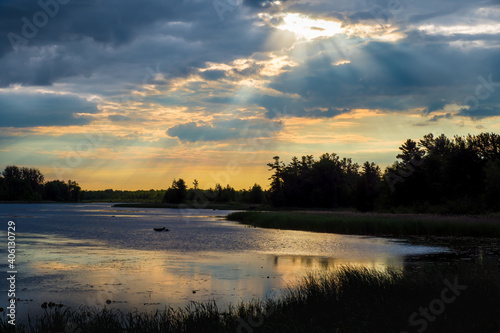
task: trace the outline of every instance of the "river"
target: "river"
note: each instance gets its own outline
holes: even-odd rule
[[[408,257],[447,251],[445,247],[413,245],[404,241],[384,238],[253,228],[225,220],[224,216],[232,211],[200,209],[172,209],[116,208],[108,203],[76,204],[0,204],[0,234],[3,240],[0,255],[0,286],[2,292],[8,289],[7,227],[8,221],[14,221],[16,229],[16,290],[18,318],[39,313],[44,302],[54,302],[77,308],[81,306],[117,308],[123,310],[147,311],[188,305],[191,301],[200,302],[215,300],[220,307],[253,299],[277,296],[287,287],[295,285],[306,273],[335,269],[343,265],[361,266],[383,270],[389,267],[403,268]],[[7,308],[8,297],[4,295],[0,300],[0,307]],[[154,227],[167,227],[169,232],[155,232]]]

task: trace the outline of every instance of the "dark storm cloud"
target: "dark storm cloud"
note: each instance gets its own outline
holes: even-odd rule
[[[426,112],[429,113],[435,111],[440,110],[444,108],[446,104],[446,101],[442,100],[439,100],[434,102],[427,105],[427,107]]]
[[[1,34],[15,33],[28,39],[30,43],[41,45],[48,43],[79,39],[89,37],[97,42],[115,44],[122,44],[130,41],[145,29],[160,21],[167,21],[189,22],[209,16],[215,16],[214,12],[206,12],[207,4],[187,1],[135,0],[42,0],[38,2],[29,0],[7,0],[0,4]],[[25,18],[38,30],[33,37],[23,35],[23,28],[26,24],[23,18]],[[37,18],[44,17],[36,14],[40,12],[45,13],[48,18],[47,22],[41,26],[37,25]]]
[[[228,62],[237,58],[250,55],[263,47],[268,27],[257,28],[253,26],[253,19],[242,17],[237,10],[220,21],[211,1],[165,1],[157,0],[135,1],[131,0],[89,1],[72,0],[63,5],[54,0],[41,0],[53,5],[54,17],[48,17],[46,24],[36,29],[36,33],[25,27],[27,19],[29,26],[34,24],[34,14],[43,13],[43,9],[34,1],[19,1],[9,0],[0,4],[0,70],[0,87],[12,84],[37,85],[50,85],[62,79],[99,76],[103,86],[108,79],[138,85],[143,81],[147,66],[161,65],[160,73],[171,78],[186,76],[203,67],[206,62]],[[26,42],[21,44],[17,38],[11,44],[13,33]],[[22,32],[33,32],[28,37]]]
[[[483,107],[473,108],[464,108],[460,110],[459,115],[465,116],[474,119],[479,119],[491,117],[495,117],[500,116],[500,106],[481,106]]]
[[[79,118],[75,113],[89,113],[93,114],[98,112],[96,105],[80,98],[72,96],[45,94],[9,94],[11,95],[0,94],[0,127],[21,127],[44,126],[56,126],[83,125],[90,122],[90,118],[85,116]]]

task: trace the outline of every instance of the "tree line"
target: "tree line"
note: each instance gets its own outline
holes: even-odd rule
[[[67,182],[59,180],[49,181],[45,182],[45,177],[37,168],[20,167],[11,165],[6,167],[0,175],[0,200],[5,201],[38,201],[42,200],[53,201],[71,201],[76,202],[82,199],[82,193],[81,188],[77,182],[69,180]]]
[[[324,208],[354,208],[361,211],[400,211],[446,213],[481,213],[500,210],[500,135],[493,133],[482,133],[477,135],[457,136],[449,138],[442,134],[438,136],[428,134],[418,141],[407,139],[400,147],[395,162],[383,171],[375,163],[367,161],[361,165],[335,154],[326,153],[315,159],[310,155],[293,158],[286,164],[277,155],[267,165],[272,172],[269,191],[256,184],[248,189],[236,190],[229,185],[216,184],[215,188],[200,189],[196,178],[190,187],[183,179],[174,179],[168,190],[124,191],[114,190],[82,191],[77,182],[55,180],[46,182],[39,169],[13,166],[7,166],[0,176],[0,200],[47,201],[136,201],[159,202],[174,204],[189,203],[198,207],[208,203],[242,203],[277,207]]]
[[[167,203],[178,204],[186,202],[190,203],[195,206],[200,207],[208,203],[235,203],[258,204],[267,204],[267,195],[260,185],[255,184],[247,190],[236,190],[229,185],[222,187],[221,184],[216,184],[214,189],[203,190],[198,188],[198,182],[195,178],[193,182],[193,187],[189,188],[184,180],[182,178],[178,180],[174,179],[171,186],[165,192],[162,202]]]
[[[399,148],[400,152],[396,157],[397,161],[382,172],[379,166],[372,162],[366,162],[361,166],[347,158],[342,158],[335,154],[324,154],[316,161],[311,154],[301,158],[293,157],[287,165],[277,155],[268,166],[273,173],[269,193],[270,203],[277,207],[311,207],[325,208],[354,207],[361,211],[380,210],[398,210],[420,212],[463,213],[477,213],[500,210],[500,136],[494,133],[482,133],[478,135],[456,136],[448,139],[444,134],[436,137],[432,134],[426,135],[418,141],[408,139]]]
[[[44,175],[36,168],[8,166],[0,174],[0,201],[57,201],[61,202],[98,201],[126,202],[128,201],[159,202],[179,204],[185,202],[195,202],[200,205],[207,203],[233,203],[266,204],[266,192],[257,184],[247,190],[236,190],[230,186],[223,187],[218,183],[214,189],[203,190],[198,188],[198,180],[194,180],[192,188],[188,188],[183,179],[174,180],[171,187],[166,190],[138,190],[134,191],[109,189],[101,190],[89,190],[83,191],[77,182],[70,180],[66,182],[62,180],[45,181]]]

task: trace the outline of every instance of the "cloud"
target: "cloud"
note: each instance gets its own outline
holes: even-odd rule
[[[216,121],[211,124],[191,122],[177,125],[170,128],[165,132],[172,137],[177,137],[180,141],[187,142],[210,141],[221,141],[235,139],[247,139],[265,137],[270,137],[276,132],[282,129],[282,123],[278,121],[244,120],[235,119],[235,120]]]
[[[462,116],[468,117],[472,119],[481,119],[491,117],[496,117],[500,116],[500,107],[498,106],[495,107],[491,106],[481,106],[479,107],[474,109],[470,108],[464,108],[460,109],[458,114]]]
[[[86,83],[85,88],[94,93],[106,94],[120,93],[124,85],[130,89],[141,85],[150,72],[146,69],[160,64],[160,74],[171,79],[188,76],[205,66],[206,62],[229,62],[264,49],[269,28],[255,26],[253,18],[244,16],[241,11],[234,11],[221,23],[211,1],[175,1],[147,0],[143,1],[93,0],[87,1],[73,0],[65,5],[60,5],[57,14],[52,17],[29,38],[23,36],[23,18],[31,22],[34,14],[43,11],[36,1],[20,0],[7,0],[0,3],[0,34],[6,36],[11,32],[28,41],[25,46],[13,47],[8,38],[0,38],[0,88],[15,84],[30,86],[50,86],[62,80]]]
[[[213,81],[218,80],[226,76],[226,71],[220,70],[208,70],[200,73],[200,76],[205,79],[207,80],[211,80]]]
[[[67,95],[60,95],[40,93],[38,94],[28,94],[12,93],[10,94],[0,93],[0,127],[23,127],[83,125],[87,124],[92,120],[87,116],[77,114],[94,114],[99,112],[95,103],[86,100],[75,96]]]
[[[243,0],[243,4],[249,7],[258,8],[264,8],[268,7],[277,1],[271,0]],[[281,2],[286,2],[286,0],[281,0]]]
[[[245,0],[233,11],[227,12],[222,23],[211,1],[189,1],[175,2],[155,0],[135,1],[72,0],[67,5],[60,5],[57,12],[19,52],[15,53],[7,38],[0,39],[0,85],[51,86],[59,82],[68,83],[67,87],[103,96],[124,94],[133,89],[139,90],[143,83],[170,87],[176,79],[198,75],[206,81],[261,79],[262,65],[252,64],[244,69],[198,71],[210,63],[228,64],[236,59],[269,57],[270,52],[286,52],[300,66],[290,67],[279,76],[270,78],[268,86],[285,95],[299,95],[285,100],[278,96],[280,106],[294,104],[290,111],[299,116],[334,117],[336,111],[356,108],[377,108],[398,111],[422,107],[431,112],[447,103],[459,103],[474,90],[477,76],[491,74],[500,78],[498,52],[494,47],[498,33],[438,34],[420,29],[422,24],[452,27],[463,23],[464,16],[472,20],[470,24],[492,25],[499,17],[493,3],[476,4],[472,2],[447,0],[437,3],[427,0],[421,2],[401,1],[398,8],[389,7],[387,1],[279,1]],[[384,42],[372,40],[369,32],[355,38],[340,34],[303,43],[275,41],[271,37],[278,32],[274,27],[265,24],[255,15],[248,15],[248,11],[268,12],[277,21],[283,13],[301,12],[312,17],[342,20],[344,27],[355,28],[357,23],[380,30],[380,15],[384,13],[387,22],[406,37],[398,42]],[[11,32],[22,34],[23,17],[32,20],[34,14],[42,10],[37,1],[7,0],[0,4],[0,33],[6,35]],[[275,95],[266,98],[261,91],[248,99],[264,108]],[[466,51],[451,43],[489,42]],[[215,93],[209,95],[213,102],[229,104],[235,101]],[[202,102],[195,98],[199,88],[193,87],[194,104]],[[305,112],[313,109],[333,111],[325,112]],[[336,67],[332,63],[344,63]]]
[[[108,118],[109,119],[114,122],[124,121],[128,121],[132,118],[126,116],[120,115],[109,115]]]
[[[422,107],[429,112],[438,111],[448,104],[463,105],[466,98],[474,94],[481,78],[487,77],[491,74],[495,83],[500,77],[500,61],[497,48],[474,48],[466,52],[452,45],[446,44],[420,44],[405,40],[398,43],[373,41],[359,45],[358,52],[349,58],[350,62],[339,66],[331,66],[338,58],[338,51],[333,48],[327,49],[328,44],[327,40],[321,40],[325,46],[323,50],[312,49],[302,60],[300,64],[274,78],[269,87],[283,94],[282,96],[266,95],[254,96],[253,102],[268,109],[268,116],[272,109],[285,105],[293,105],[297,111],[290,108],[291,113],[299,114],[303,113],[302,109],[325,108],[337,110],[350,109],[377,109],[402,112]],[[488,104],[500,105],[500,94],[494,91],[488,98]],[[284,94],[298,96],[293,98],[284,98]]]
[[[435,115],[429,119],[429,122],[436,122],[441,119],[451,119],[452,117],[451,113],[447,113],[443,115]]]

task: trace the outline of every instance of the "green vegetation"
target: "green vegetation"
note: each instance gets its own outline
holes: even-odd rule
[[[256,212],[235,212],[228,215],[226,219],[257,227],[332,233],[386,236],[405,236],[414,235],[490,237],[500,237],[500,219],[491,217],[477,217],[404,214],[388,214],[341,212],[322,212],[318,213],[306,212]]]
[[[393,270],[386,272],[364,269],[344,268],[319,275],[308,275],[298,287],[287,289],[282,296],[266,300],[256,300],[222,310],[213,302],[192,304],[183,309],[170,308],[152,313],[131,312],[126,314],[116,310],[82,308],[78,310],[56,307],[46,310],[45,314],[27,323],[17,323],[17,333],[81,332],[200,332],[385,332],[420,331],[433,332],[497,332],[500,328],[500,287],[498,262],[478,262],[465,264],[444,264],[439,267],[424,267],[419,269]],[[8,325],[4,316],[0,326],[1,332],[14,332],[13,326]]]

